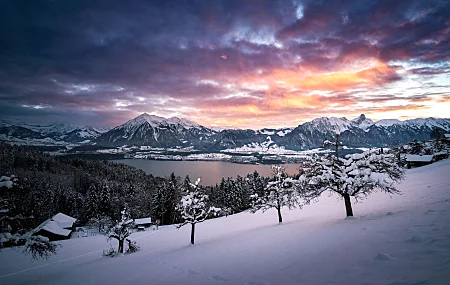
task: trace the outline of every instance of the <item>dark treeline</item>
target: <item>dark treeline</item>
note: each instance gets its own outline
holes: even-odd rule
[[[182,222],[176,207],[180,200],[183,192],[191,187],[191,181],[189,177],[182,178],[173,174],[165,178],[148,175],[143,171],[127,165],[114,163],[107,161],[91,160],[50,156],[37,149],[21,146],[12,146],[8,144],[0,144],[0,175],[14,175],[18,178],[17,185],[13,189],[0,188],[0,198],[8,202],[9,216],[20,215],[33,218],[27,220],[20,225],[10,225],[9,232],[16,232],[21,229],[30,229],[35,227],[58,212],[64,213],[76,217],[82,225],[94,220],[105,219],[116,221],[121,219],[121,210],[126,206],[132,218],[138,218],[151,216],[154,220],[159,219],[163,225]],[[201,189],[209,196],[209,200],[212,206],[222,209],[221,215],[233,214],[250,208],[251,204],[250,196],[254,194],[261,194],[269,178],[262,177],[256,172],[245,177],[225,178],[218,184],[211,186],[205,186]]]

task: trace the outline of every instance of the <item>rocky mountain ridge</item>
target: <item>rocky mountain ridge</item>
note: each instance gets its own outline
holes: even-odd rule
[[[389,119],[374,122],[363,114],[352,120],[345,118],[323,117],[301,124],[294,128],[281,128],[277,129],[265,128],[260,130],[242,129],[233,129],[215,130],[185,119],[175,117],[165,118],[145,113],[108,131],[96,129],[91,127],[80,127],[64,125],[56,125],[40,126],[23,124],[19,126],[5,123],[0,124],[0,138],[7,141],[9,137],[25,139],[38,139],[49,138],[56,141],[105,147],[133,146],[145,146],[154,148],[196,150],[208,152],[222,151],[246,146],[271,145],[293,150],[303,150],[322,147],[324,140],[331,139],[339,132],[342,142],[349,147],[370,147],[389,146],[399,143],[405,143],[415,139],[422,141],[430,139],[431,132],[436,128],[443,132],[450,132],[450,119],[431,118],[406,120],[404,121]]]

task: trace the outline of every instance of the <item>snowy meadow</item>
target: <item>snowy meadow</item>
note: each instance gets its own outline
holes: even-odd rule
[[[353,204],[354,217],[346,218],[343,201],[325,192],[318,202],[292,211],[283,208],[283,224],[278,224],[276,209],[253,213],[246,212],[206,221],[197,225],[195,246],[189,245],[190,227],[163,226],[159,230],[133,233],[131,238],[137,241],[141,248],[137,253],[112,258],[102,257],[102,251],[116,245],[102,236],[76,238],[59,242],[62,246],[58,253],[47,260],[30,261],[30,258],[13,249],[4,249],[0,255],[0,284],[188,284],[236,284],[259,285],[290,284],[331,284],[404,285],[447,285],[450,281],[450,175],[450,160],[446,159],[428,166],[407,170],[405,180],[397,187],[403,194],[390,196],[380,193],[373,194],[369,199]]]

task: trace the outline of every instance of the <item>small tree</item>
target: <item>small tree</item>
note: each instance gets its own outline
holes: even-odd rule
[[[179,228],[187,224],[191,224],[191,244],[194,244],[195,230],[195,225],[204,221],[210,216],[220,210],[219,208],[209,207],[208,204],[208,195],[204,194],[199,186],[200,178],[198,178],[194,185],[191,182],[188,192],[185,192],[182,197],[180,202],[177,207],[177,210],[180,211],[182,218],[184,222],[176,227]]]
[[[23,253],[31,255],[32,259],[36,259],[43,258],[47,259],[51,256],[56,254],[58,249],[60,245],[50,242],[48,238],[47,237],[39,236],[30,236],[26,241],[24,250]]]
[[[300,192],[297,191],[297,181],[289,177],[286,172],[284,167],[280,166],[272,166],[273,173],[273,177],[265,187],[262,195],[255,194],[251,195],[252,203],[250,211],[254,213],[259,210],[265,211],[271,208],[277,209],[279,223],[282,223],[282,219],[281,208],[286,206],[290,209],[302,206]]]
[[[121,212],[122,217],[121,221],[117,222],[109,231],[108,235],[108,239],[113,239],[111,238],[118,240],[119,245],[118,246],[118,253],[123,254],[124,250],[124,242],[132,233],[131,229],[134,225],[134,222],[129,218],[129,214],[126,208]]]
[[[311,164],[309,169],[303,175],[302,179],[306,181],[308,190],[314,193],[314,197],[318,197],[323,191],[330,191],[338,194],[344,199],[347,216],[353,216],[353,212],[350,197],[357,199],[364,198],[378,190],[390,194],[398,194],[401,192],[396,189],[396,183],[400,182],[404,176],[404,170],[398,165],[394,154],[390,154],[382,153],[378,150],[371,150],[360,154],[347,155],[345,158],[339,158],[333,155],[319,156],[315,155],[311,157]]]

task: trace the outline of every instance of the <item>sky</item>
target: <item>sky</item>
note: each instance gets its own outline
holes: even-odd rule
[[[14,119],[39,123],[61,122],[106,127],[116,126],[145,112],[157,116],[186,118],[206,126],[251,128],[296,126],[317,117],[331,116],[353,118],[362,113],[374,120],[386,118],[404,119],[422,117],[450,118],[450,1],[434,0],[353,0],[334,1],[290,0],[285,1],[253,0],[182,0],[178,1],[110,0],[99,1],[83,0],[0,0],[0,119]]]

